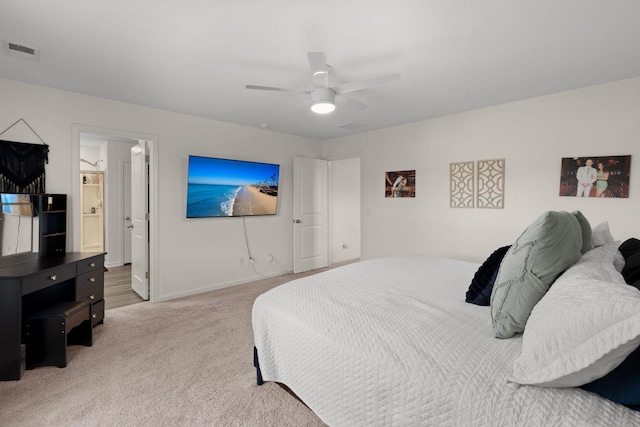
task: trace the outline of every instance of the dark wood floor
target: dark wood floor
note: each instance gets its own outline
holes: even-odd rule
[[[145,301],[140,296],[131,289],[131,264],[110,268],[104,272],[105,284],[105,309],[110,309],[138,303]]]

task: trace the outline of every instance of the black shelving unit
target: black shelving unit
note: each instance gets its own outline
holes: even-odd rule
[[[66,250],[67,201],[67,194],[40,194],[38,197],[39,235],[39,257],[44,258],[52,256],[61,256],[65,254]]]

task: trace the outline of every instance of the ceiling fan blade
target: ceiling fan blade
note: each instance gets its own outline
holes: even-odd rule
[[[285,110],[284,113],[286,115],[296,113],[304,109],[308,109],[311,104],[310,100],[308,99],[301,102],[295,104]]]
[[[400,74],[398,73],[388,75],[379,77],[365,80],[347,83],[336,87],[332,88],[337,94],[342,94],[356,91],[393,81],[400,80]]]
[[[321,52],[309,52],[308,56],[310,67],[312,74],[315,88],[328,88],[328,67],[326,61],[326,57],[325,53]]]
[[[358,110],[362,110],[366,108],[367,106],[368,105],[362,103],[338,94],[336,94],[335,99],[336,103],[338,103],[346,106],[350,108]]]
[[[275,87],[264,86],[254,85],[245,85],[245,89],[262,90],[271,91],[292,92],[308,94],[310,94],[310,91],[303,91],[291,89]]]

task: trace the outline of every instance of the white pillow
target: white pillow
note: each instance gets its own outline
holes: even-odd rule
[[[613,267],[613,258],[618,246],[615,242],[591,250],[584,254],[579,261],[556,280],[547,293],[534,308],[527,322],[523,336],[522,354],[515,360],[510,381],[518,383],[552,387],[574,387],[588,383],[607,374],[616,367],[633,351],[640,345],[640,290],[626,284],[622,276]]]
[[[610,231],[608,222],[604,221],[593,228],[591,236],[592,238],[592,247],[594,248],[605,245],[611,243],[615,241]]]
[[[616,250],[613,261],[614,266],[617,272],[622,272],[626,264],[626,260],[622,254],[619,250]],[[620,241],[616,241],[617,244]]]

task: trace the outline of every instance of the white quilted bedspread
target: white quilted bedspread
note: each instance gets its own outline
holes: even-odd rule
[[[336,426],[640,426],[640,414],[583,390],[571,388],[557,389],[515,385],[507,382],[515,358],[520,354],[521,337],[500,340],[493,337],[489,308],[464,303],[465,292],[479,265],[453,260],[415,255],[368,260],[290,282],[273,289],[258,297],[253,308],[254,339],[264,380],[281,382],[293,390],[326,424]]]

